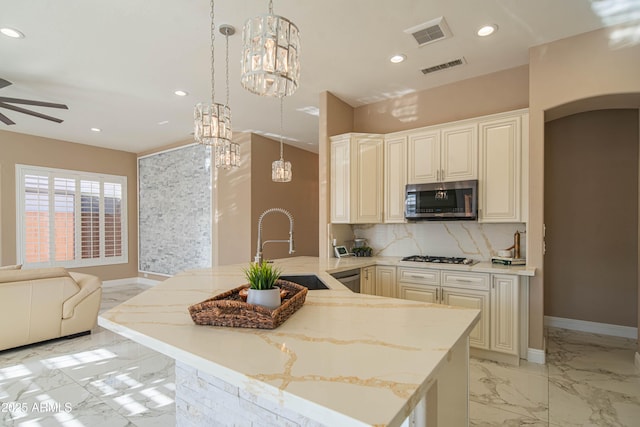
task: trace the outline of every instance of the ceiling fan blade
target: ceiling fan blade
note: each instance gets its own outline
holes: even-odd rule
[[[7,125],[12,125],[16,123],[14,122],[6,116],[4,114],[0,113],[0,121],[4,122]]]
[[[12,84],[12,83],[4,79],[0,78],[0,89],[1,89],[8,86]]]
[[[0,102],[4,102],[20,104],[47,107],[51,108],[68,109],[67,105],[62,104],[52,103],[40,101],[30,100],[18,98],[0,97]]]
[[[63,120],[50,116],[39,113],[19,107],[14,106],[0,101],[0,108],[4,108],[15,111],[25,114],[51,121],[62,124]]]

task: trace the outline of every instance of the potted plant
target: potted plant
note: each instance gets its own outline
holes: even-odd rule
[[[247,303],[252,304],[259,305],[272,310],[280,306],[281,302],[280,289],[275,285],[281,273],[279,269],[272,265],[263,261],[262,263],[250,263],[249,268],[244,270],[246,278],[249,282],[250,286],[247,297]]]

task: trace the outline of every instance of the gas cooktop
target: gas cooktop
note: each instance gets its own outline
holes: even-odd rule
[[[413,255],[406,257],[402,258],[402,261],[423,262],[435,263],[452,264],[456,264],[471,265],[476,263],[477,261],[467,258],[457,257],[429,256]]]

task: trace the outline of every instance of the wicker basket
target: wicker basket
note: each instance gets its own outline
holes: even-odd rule
[[[285,321],[303,305],[308,291],[306,287],[284,280],[277,280],[276,285],[288,292],[282,300],[281,306],[273,310],[243,302],[239,294],[240,290],[245,289],[248,285],[241,286],[218,295],[189,307],[189,312],[195,324],[206,325],[249,328],[270,329],[276,328]]]

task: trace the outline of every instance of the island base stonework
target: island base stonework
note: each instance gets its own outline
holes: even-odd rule
[[[307,426],[312,427],[325,425],[316,422],[304,416],[262,401],[256,396],[252,394],[182,362],[176,361],[175,369],[176,377],[176,389],[175,393],[176,409],[176,427],[226,426],[237,425],[254,425],[280,427],[285,426]],[[262,404],[269,407],[259,406],[258,401]]]

